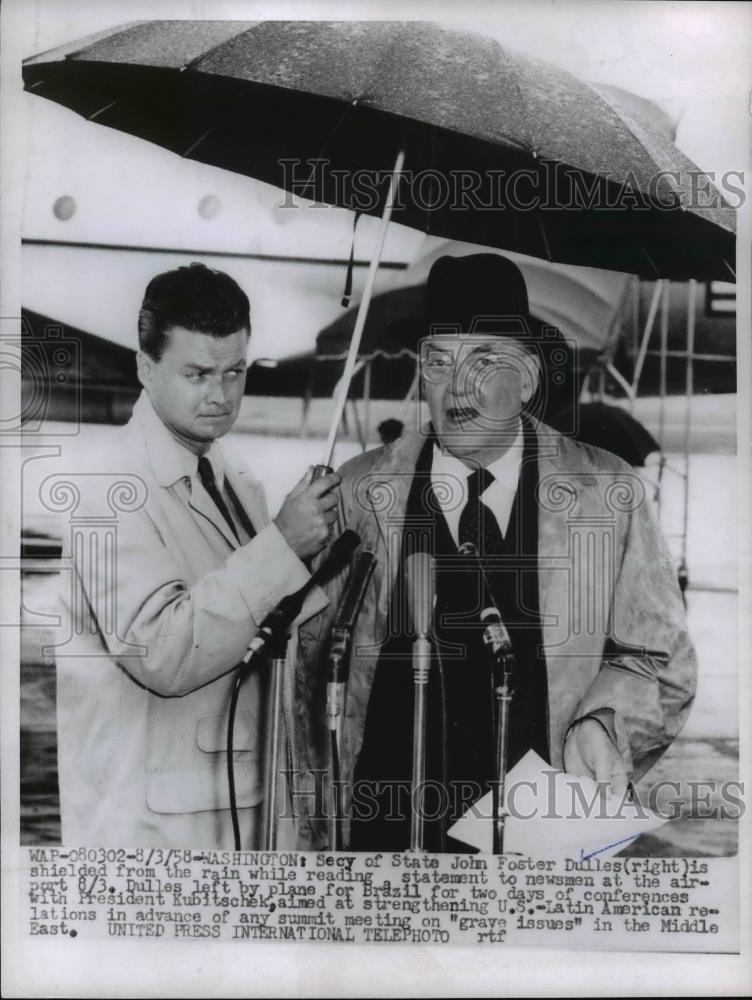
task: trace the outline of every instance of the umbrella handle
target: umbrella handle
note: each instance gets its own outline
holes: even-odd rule
[[[362,298],[359,306],[352,338],[344,370],[340,382],[329,432],[326,455],[323,466],[331,466],[339,426],[344,409],[354,371],[366,318],[379,265],[382,255],[397,188],[404,165],[405,151],[400,149],[396,158],[382,217],[379,241],[376,252],[370,263],[369,270]]]
[[[330,530],[334,535],[330,535],[330,539],[339,535],[344,531],[346,525],[342,503],[342,498],[338,491],[337,519]],[[335,471],[331,466],[327,465],[318,464],[313,467],[313,471],[311,483]]]

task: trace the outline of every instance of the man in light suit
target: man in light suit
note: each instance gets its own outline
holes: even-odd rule
[[[263,619],[285,596],[298,590],[310,577],[304,562],[322,549],[335,516],[337,474],[312,482],[311,471],[287,496],[275,520],[270,523],[261,485],[224,460],[216,441],[233,427],[243,395],[250,328],[249,299],[229,275],[194,264],[155,277],[147,288],[139,318],[138,375],[144,389],[114,451],[68,483],[75,498],[65,545],[70,586],[63,588],[65,640],[57,648],[58,750],[63,844],[83,844],[215,848],[233,847],[227,775],[227,712],[236,668]],[[259,677],[252,673],[241,689],[234,734],[237,802],[242,846],[255,846],[262,793],[259,771]],[[307,614],[323,605],[320,591],[308,603]]]
[[[404,573],[409,552],[426,548],[435,558],[437,570],[432,665],[428,691],[427,780],[432,792],[425,802],[427,850],[467,850],[446,831],[497,780],[493,721],[494,679],[479,613],[492,602],[499,607],[515,653],[508,761],[510,768],[531,749],[555,767],[605,782],[617,793],[651,766],[673,740],[685,720],[694,695],[696,667],[674,569],[638,476],[616,456],[561,436],[535,417],[541,398],[541,353],[532,334],[525,281],[516,265],[497,255],[481,254],[462,258],[443,257],[433,265],[426,289],[426,332],[421,355],[422,388],[431,417],[430,427],[351,460],[341,470],[345,519],[379,561],[355,631],[340,761],[347,823],[345,842],[351,849],[404,850],[409,844],[413,694],[411,636]],[[322,663],[346,574],[329,584],[330,606],[303,626],[297,693],[299,846],[323,846],[327,837],[311,778],[328,767]],[[462,558],[460,547],[470,541],[478,551],[488,579],[482,579],[476,560]]]

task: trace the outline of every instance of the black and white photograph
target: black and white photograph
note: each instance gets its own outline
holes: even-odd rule
[[[9,0],[2,8],[1,522],[4,989],[6,996],[172,996],[182,987],[203,996],[545,995],[738,995],[752,984],[748,941],[750,580],[750,235],[752,4],[544,0],[448,4]]]

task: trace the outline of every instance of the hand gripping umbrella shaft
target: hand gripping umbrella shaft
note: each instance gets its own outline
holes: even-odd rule
[[[340,382],[328,438],[326,456],[323,466],[317,466],[316,471],[317,476],[324,475],[331,466],[337,433],[348,395],[351,380],[353,375],[377,272],[382,255],[397,189],[404,165],[405,157],[404,151],[400,150],[396,158],[382,218],[379,241],[376,252],[370,263],[366,284],[359,308],[345,367]]]

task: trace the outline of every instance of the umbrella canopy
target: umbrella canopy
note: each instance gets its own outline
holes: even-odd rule
[[[381,215],[396,151],[407,149],[406,169],[392,219],[438,235],[553,260],[603,267],[649,277],[732,277],[734,272],[734,213],[719,198],[709,207],[698,206],[689,173],[695,166],[674,147],[668,133],[612,88],[602,93],[556,67],[506,50],[493,40],[421,22],[269,22],[157,21],[135,24],[26,60],[23,71],[26,88],[103,124],[141,137],[186,156],[251,176],[325,203]]]

